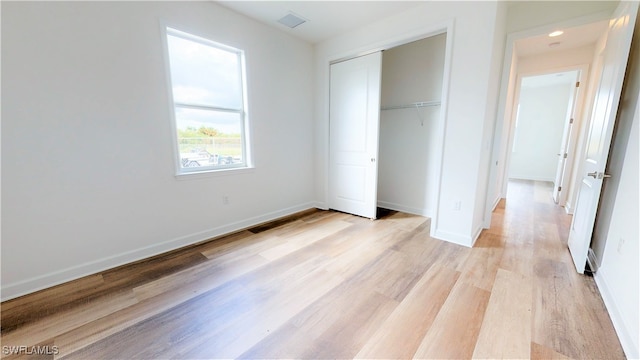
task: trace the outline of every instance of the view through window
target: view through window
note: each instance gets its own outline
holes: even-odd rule
[[[245,119],[244,60],[242,51],[167,27],[167,43],[177,139],[179,173],[185,173],[243,167],[247,166]]]

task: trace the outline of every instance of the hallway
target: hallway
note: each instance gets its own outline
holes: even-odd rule
[[[502,253],[498,274],[503,270],[522,275],[521,292],[524,301],[531,301],[531,358],[554,358],[564,356],[577,359],[590,358],[625,358],[593,277],[577,274],[567,246],[567,240],[572,217],[561,207],[552,202],[552,183],[522,180],[509,180],[506,202],[498,206],[493,215],[492,227],[483,233],[475,246],[501,249]]]

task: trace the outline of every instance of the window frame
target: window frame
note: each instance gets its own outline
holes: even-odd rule
[[[163,41],[167,87],[169,94],[171,129],[173,139],[174,161],[177,177],[188,175],[219,174],[253,168],[250,151],[247,91],[245,54],[243,50],[196,35],[179,30],[173,26],[161,24],[163,31]],[[240,78],[241,96],[239,108],[231,108],[182,102],[177,102],[174,98],[171,62],[171,56],[169,50],[169,35],[235,54],[238,59],[238,73]],[[208,165],[193,167],[182,167],[176,114],[178,108],[237,114],[240,122],[240,133],[242,157],[242,162],[236,164]]]

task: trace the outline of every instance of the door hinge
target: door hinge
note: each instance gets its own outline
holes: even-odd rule
[[[568,123],[573,124],[574,120],[573,118],[570,118],[570,122]]]
[[[560,185],[557,190],[559,192],[561,192],[562,188]]]
[[[576,87],[579,87],[580,85],[580,81],[577,81],[576,83]]]
[[[566,159],[568,157],[568,153],[564,153],[564,156],[562,156]]]

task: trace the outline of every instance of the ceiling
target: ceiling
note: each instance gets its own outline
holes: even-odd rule
[[[601,21],[576,27],[561,29],[557,29],[565,32],[561,35],[556,37],[549,37],[548,34],[517,40],[515,46],[518,56],[523,57],[544,53],[567,50],[595,43],[601,35],[605,33],[608,26],[608,20]],[[550,48],[551,43],[560,43]]]
[[[304,0],[292,1],[273,1],[269,0],[253,1],[222,0],[217,3],[234,11],[281,30],[310,43],[314,44],[396,14],[407,11],[419,6],[424,5],[424,1],[308,1]],[[580,47],[596,42],[600,35],[606,31],[607,21],[600,22],[572,28],[564,29],[564,34],[558,37],[550,38],[546,34],[516,41],[515,48],[519,56],[528,56]],[[278,20],[291,13],[308,21],[292,29],[280,24]],[[556,47],[548,47],[551,42],[560,42]]]
[[[238,1],[217,1],[217,3],[234,11],[291,34],[313,44],[323,41],[335,36],[424,4],[420,1]],[[277,22],[281,18],[292,12],[308,21],[292,29]]]

